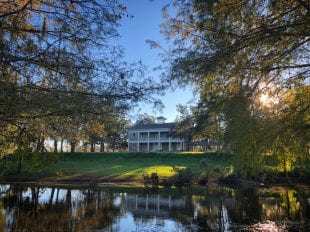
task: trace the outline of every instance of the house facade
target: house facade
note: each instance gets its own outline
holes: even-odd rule
[[[132,127],[128,129],[128,151],[133,152],[159,152],[164,151],[168,152],[183,151],[187,147],[184,139],[175,137],[171,137],[175,127],[175,123],[150,123],[148,124],[137,124]]]

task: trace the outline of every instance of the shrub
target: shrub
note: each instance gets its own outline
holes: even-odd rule
[[[159,185],[159,177],[157,173],[151,173],[151,175],[150,176],[146,174],[143,174],[144,184],[146,186],[150,185],[149,184],[153,186],[151,187],[155,187]]]
[[[183,168],[173,167],[173,171],[176,172],[175,176],[171,177],[173,178],[174,185],[179,186],[188,185],[192,183],[193,178],[193,174],[190,168]]]
[[[206,185],[208,182],[208,178],[205,174],[201,174],[199,177],[198,182],[198,184],[202,185]]]
[[[199,178],[198,183],[204,185],[210,181],[210,179],[214,179],[222,176],[223,174],[221,169],[217,167],[215,168],[210,168],[210,167],[207,162],[208,161],[204,159],[200,161],[200,166],[203,170],[202,173]]]
[[[162,182],[159,184],[165,187],[166,188],[171,188],[173,184],[173,182],[172,178],[163,178]]]

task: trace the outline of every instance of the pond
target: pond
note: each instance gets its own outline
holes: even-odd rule
[[[0,186],[0,231],[122,231],[126,232],[137,231],[249,231],[310,231],[310,190],[306,187],[286,188],[282,187],[250,189],[235,189],[217,186],[210,188],[203,188],[199,187],[167,190],[163,189],[154,190],[141,188],[103,187],[84,188],[80,187],[52,187],[33,185],[4,184]]]

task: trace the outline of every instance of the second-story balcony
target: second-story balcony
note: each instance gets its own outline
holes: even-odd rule
[[[155,141],[159,141],[159,140],[158,136],[150,136],[149,141],[151,142]]]
[[[179,138],[169,137],[170,135],[170,133],[165,131],[163,132],[139,132],[141,133],[135,132],[129,134],[129,141],[137,142],[138,141],[144,143],[151,142],[180,142],[181,139]]]
[[[138,142],[136,141],[143,142],[170,142],[168,141],[173,142],[180,142],[181,139],[179,138],[169,137],[171,138],[167,137],[159,137],[161,138],[157,137],[139,137],[139,141],[137,137],[130,137],[129,140],[132,141]]]
[[[169,137],[165,136],[161,136],[160,139],[160,141],[169,141]]]
[[[140,137],[139,140],[141,142],[145,141],[146,143],[148,141],[148,137]]]
[[[129,137],[129,140],[132,141],[138,141],[138,138],[136,137]]]

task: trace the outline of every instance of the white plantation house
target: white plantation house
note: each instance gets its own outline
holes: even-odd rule
[[[175,123],[167,123],[157,122],[159,123],[137,124],[132,127],[128,129],[128,150],[131,152],[136,151],[147,152],[170,151],[183,151],[187,146],[186,141],[181,138],[172,137],[172,133],[175,127]]]

